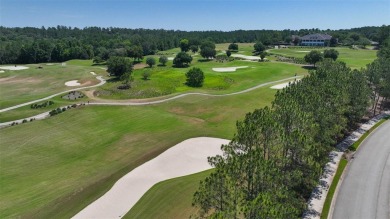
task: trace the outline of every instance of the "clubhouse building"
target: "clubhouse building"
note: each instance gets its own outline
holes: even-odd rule
[[[327,34],[317,34],[319,33],[315,34],[306,35],[302,37],[300,37],[300,41],[299,45],[304,46],[328,46],[332,36],[331,36]]]

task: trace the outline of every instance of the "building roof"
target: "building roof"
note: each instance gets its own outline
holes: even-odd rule
[[[329,40],[333,37],[327,34],[322,34],[316,33],[318,34],[312,34],[306,35],[300,38],[302,40]]]

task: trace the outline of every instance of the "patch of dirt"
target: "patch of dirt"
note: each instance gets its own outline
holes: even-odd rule
[[[19,78],[15,76],[11,76],[13,77],[0,78],[0,82],[8,84],[17,83],[38,83],[42,81],[42,80],[35,78],[31,77],[25,78]]]
[[[139,63],[137,64],[136,64],[133,66],[134,70],[141,69],[142,69],[148,66],[147,64],[143,63]]]

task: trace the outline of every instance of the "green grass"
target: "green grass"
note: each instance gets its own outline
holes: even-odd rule
[[[265,87],[248,93],[233,96],[223,97],[189,96],[159,105],[137,107],[111,106],[92,106],[71,110],[51,118],[20,125],[0,130],[1,140],[0,153],[0,218],[6,218],[22,216],[38,218],[68,218],[75,214],[110,188],[115,181],[134,168],[156,156],[168,148],[188,138],[202,136],[232,138],[235,128],[235,121],[242,119],[246,113],[270,104],[276,91]]]
[[[193,195],[199,186],[199,182],[207,177],[214,170],[209,170],[190,175],[167,180],[156,184],[143,195],[142,197],[124,217],[125,219],[140,218],[158,218],[162,219],[181,218],[189,218],[192,214],[196,213],[196,209],[191,206]]]
[[[337,60],[345,62],[348,66],[355,69],[359,69],[365,66],[373,61],[376,57],[376,50],[360,49],[352,49],[344,47],[336,47],[332,48],[335,49],[339,52],[339,56]],[[270,53],[282,55],[288,57],[302,58],[309,52],[303,52],[305,51],[318,50],[322,51],[330,48],[321,48],[317,49],[301,47],[292,47],[285,49],[270,49]]]
[[[338,168],[334,177],[331,185],[327,194],[327,195],[323,208],[321,215],[321,219],[327,219],[328,217],[329,212],[334,193],[337,187],[337,185],[344,170],[348,162],[346,159],[342,158],[340,161]]]
[[[66,87],[65,82],[72,80],[78,80],[82,83],[90,81],[85,86],[91,85],[99,83],[95,76],[89,73],[93,71],[99,74],[104,75],[105,70],[96,67],[88,66],[90,67],[69,64],[62,66],[58,62],[53,65],[37,64],[30,64],[25,66],[31,67],[29,69],[16,71],[7,71],[4,73],[0,74],[1,87],[0,92],[0,108],[5,108],[38,99],[51,95],[55,93],[72,89],[72,87]],[[79,64],[82,62],[88,63],[92,61],[89,60],[75,60],[68,63],[76,62]],[[43,69],[37,69],[39,65],[43,66]]]
[[[352,144],[349,148],[351,151],[356,151],[360,145],[365,139],[367,136],[371,134],[371,132],[375,130],[376,128],[389,119],[389,117],[387,117],[382,119],[376,124],[360,137],[357,141]]]
[[[152,75],[149,80],[142,80],[142,73],[147,69],[134,70],[134,80],[132,83],[132,88],[127,90],[120,90],[116,88],[122,83],[119,81],[113,82],[109,82],[98,88],[100,98],[117,99],[139,99],[155,97],[186,92],[198,92],[214,94],[221,94],[230,93],[246,89],[265,82],[282,79],[288,77],[293,77],[297,72],[299,76],[307,74],[307,70],[295,65],[280,63],[264,63],[256,62],[236,61],[220,63],[214,61],[202,62],[196,59],[191,66],[201,68],[205,75],[205,80],[202,88],[192,88],[185,85],[185,73],[191,68],[173,68],[168,65],[167,67],[156,67],[152,68]],[[212,68],[217,67],[231,67],[234,66],[248,66],[248,68],[239,69],[235,72],[228,72],[222,73],[213,71]]]

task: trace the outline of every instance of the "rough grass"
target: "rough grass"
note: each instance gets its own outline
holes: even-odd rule
[[[269,104],[273,98],[276,91],[265,87],[251,92],[235,96],[221,97],[189,96],[160,105],[136,107],[102,106],[93,106],[72,110],[45,120],[37,121],[0,130],[1,139],[0,150],[0,188],[0,218],[6,218],[24,216],[31,218],[68,218],[75,214],[106,191],[119,178],[134,168],[156,156],[168,148],[188,138],[202,136],[232,138],[235,128],[235,121],[243,118],[246,113]]]
[[[389,119],[389,117],[387,117],[381,120],[365,133],[354,143],[348,148],[352,151],[356,151],[360,145],[365,139],[366,137],[372,133],[372,131],[373,131],[383,123]]]
[[[44,64],[41,65],[44,69],[36,69],[40,65],[38,64],[25,65],[31,68],[17,71],[7,71],[4,73],[0,74],[1,87],[0,92],[0,108],[6,108],[15,105],[38,99],[51,95],[55,93],[72,89],[74,87],[66,87],[65,82],[72,80],[80,80],[82,83],[90,81],[84,86],[90,86],[99,82],[94,75],[90,74],[91,71],[102,74],[106,71],[96,67],[91,67],[79,66],[68,64],[64,67],[57,63],[54,65],[48,66]],[[88,60],[81,60],[84,62],[88,62]]]
[[[193,195],[199,186],[199,182],[207,177],[213,170],[209,170],[190,175],[167,180],[156,184],[149,190],[143,196],[124,217],[128,219],[137,218],[158,218],[162,219],[181,218],[189,218],[191,215],[196,213],[196,209],[191,206]]]
[[[346,159],[342,158],[340,161],[338,168],[334,177],[331,185],[327,194],[327,195],[320,218],[323,219],[327,219],[328,217],[329,212],[331,204],[334,194],[341,176],[348,162]]]

